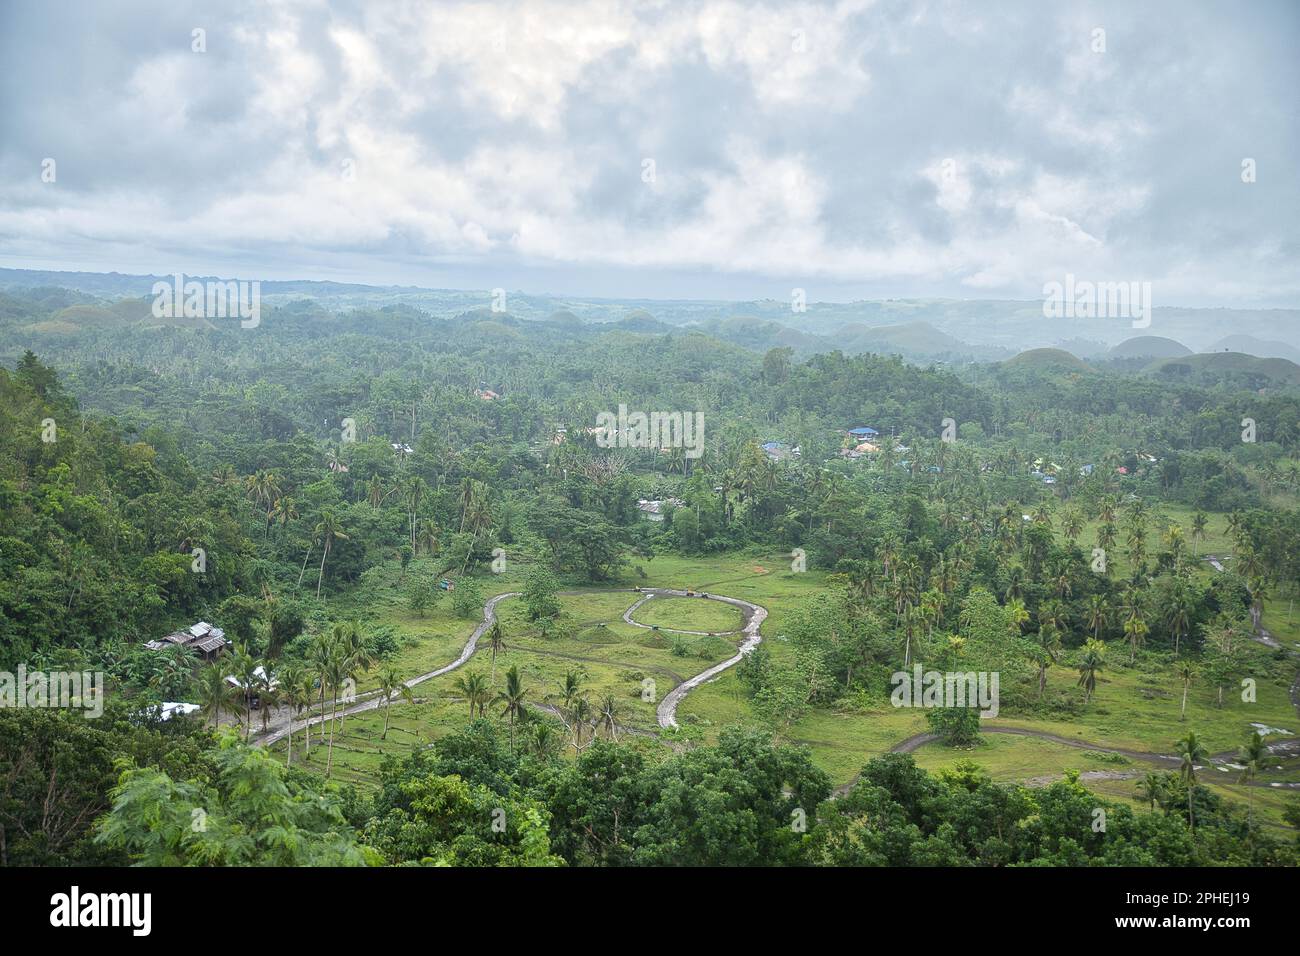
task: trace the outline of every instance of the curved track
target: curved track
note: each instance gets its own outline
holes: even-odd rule
[[[759,629],[768,612],[765,608],[744,600],[717,595],[658,588],[638,588],[633,590],[643,595],[624,615],[624,620],[635,626],[647,629],[654,629],[629,619],[631,612],[653,597],[695,597],[727,603],[740,609],[745,618],[741,631],[724,632],[744,635],[737,654],[697,675],[681,681],[657,704],[656,715],[659,727],[676,727],[676,709],[687,693],[738,663],[761,641]],[[477,625],[458,657],[450,663],[402,682],[406,687],[411,688],[457,669],[469,661],[477,649],[478,641],[496,619],[495,610],[500,601],[519,596],[519,591],[496,594],[485,603],[482,621]],[[342,699],[336,716],[349,716],[380,708],[386,702],[376,690]],[[291,722],[277,713],[268,732],[253,737],[255,741],[264,745],[271,745],[283,739],[290,731]],[[331,717],[327,714],[308,718],[305,725],[312,728]],[[584,590],[560,592],[567,595],[594,593]],[[709,632],[679,631],[688,634],[709,635]],[[298,722],[292,729],[301,730],[304,725]],[[660,627],[661,632],[675,630]]]
[[[638,628],[702,636],[743,635],[735,655],[693,676],[680,681],[657,705],[656,716],[659,728],[677,728],[676,712],[681,701],[694,689],[717,678],[722,673],[737,664],[762,641],[760,629],[769,612],[762,606],[742,599],[709,593],[661,588],[627,589],[641,595],[622,616],[623,621]],[[739,631],[719,632],[693,631],[646,625],[632,619],[633,612],[655,597],[694,598],[723,602],[741,609],[744,624]],[[1026,728],[1006,726],[983,727],[984,732],[1037,738],[1075,748],[1120,754],[1129,758],[1175,768],[1180,761],[1175,756],[1125,749]],[[411,688],[461,667],[469,661],[477,649],[478,641],[496,619],[495,610],[499,602],[520,595],[512,591],[495,595],[485,603],[482,621],[477,625],[458,657],[450,663],[405,681],[405,686]],[[339,713],[348,716],[383,707],[384,700],[376,691],[343,700]],[[934,734],[920,732],[890,747],[892,752],[909,753],[937,738]],[[270,745],[284,738],[291,724],[277,716],[274,729],[256,739],[259,743]],[[1286,740],[1270,745],[1268,750],[1279,755],[1288,755],[1300,747],[1300,741]],[[1235,753],[1211,755],[1209,765],[1219,768],[1232,762]],[[1266,783],[1253,781],[1251,785],[1288,789],[1300,789],[1298,783]],[[590,593],[606,593],[607,588],[560,592],[569,596]],[[306,726],[311,727],[322,723],[330,715],[321,715],[308,719]],[[856,778],[835,790],[837,794],[848,792]],[[621,727],[622,732],[646,733]]]

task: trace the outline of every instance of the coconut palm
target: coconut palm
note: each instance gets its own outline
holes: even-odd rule
[[[280,526],[281,534],[289,523],[298,519],[300,515],[296,507],[295,499],[291,497],[279,497],[275,501],[272,511],[272,519]]]
[[[582,735],[583,727],[592,720],[592,711],[590,702],[586,696],[578,696],[573,701],[570,707],[569,712],[574,739],[575,753],[579,753],[582,748]]]
[[[413,702],[414,698],[411,688],[402,681],[395,668],[390,665],[381,670],[378,675],[379,691],[385,705],[385,712],[384,729],[380,739],[385,741],[389,727],[391,704],[394,696],[399,696],[408,702]]]
[[[1238,761],[1243,767],[1237,782],[1247,785],[1248,805],[1248,831],[1253,823],[1253,789],[1250,785],[1268,756],[1268,749],[1259,733],[1255,731],[1250,734],[1245,745],[1239,752]]]
[[[1180,721],[1185,719],[1185,714],[1189,688],[1195,677],[1195,668],[1191,661],[1184,660],[1180,664],[1177,671],[1179,679],[1182,681],[1183,689],[1180,716]]]
[[[531,723],[527,740],[529,750],[536,756],[544,759],[551,756],[564,745],[559,738],[555,727],[547,720],[536,720]]]
[[[1104,643],[1090,638],[1082,649],[1077,667],[1079,675],[1078,685],[1085,688],[1085,703],[1090,702],[1091,696],[1095,690],[1097,673],[1103,669],[1106,647]]]
[[[495,663],[498,653],[507,650],[505,639],[499,620],[494,619],[493,623],[487,634],[487,645],[491,653],[491,682],[495,686]]]
[[[219,657],[218,660],[203,668],[199,673],[196,683],[196,691],[201,705],[207,717],[211,718],[214,729],[219,725],[222,705],[231,698],[231,688],[226,679],[229,672]]]
[[[1149,803],[1150,807],[1153,811],[1161,798],[1164,792],[1164,776],[1156,771],[1147,771],[1138,785],[1139,792]]]
[[[509,720],[511,750],[514,751],[514,728],[515,722],[524,709],[524,702],[527,692],[523,685],[516,665],[512,664],[505,674],[505,688],[497,695],[496,700],[503,705],[503,712]]]
[[[457,678],[454,683],[454,687],[466,698],[469,708],[469,719],[473,721],[476,710],[481,714],[490,694],[490,685],[485,676],[478,672],[471,672]]]
[[[1145,637],[1149,630],[1148,626],[1139,615],[1133,613],[1124,623],[1124,632],[1130,646],[1130,665],[1134,662],[1137,648],[1145,644]]]
[[[348,535],[342,531],[338,520],[332,511],[327,510],[322,513],[322,517],[315,530],[315,534],[323,543],[323,551],[318,578],[316,594],[319,600],[325,565],[335,540],[348,540]]]
[[[310,707],[314,691],[314,680],[310,670],[300,665],[291,665],[282,672],[280,679],[281,691],[283,703],[289,708],[289,731],[287,735],[288,748],[287,765],[292,766],[293,726],[293,717],[301,717],[304,711]],[[309,725],[305,722],[303,726],[306,755],[306,759],[310,759],[310,734]]]
[[[300,570],[300,576],[298,580],[298,588],[301,588],[302,582],[305,575],[305,570],[314,548],[319,541],[319,535],[315,533],[309,535],[308,545],[304,557],[304,561]]]
[[[1077,539],[1081,533],[1084,525],[1083,516],[1077,508],[1070,508],[1065,513],[1063,520],[1063,530],[1071,545],[1074,545]]]
[[[1038,634],[1038,644],[1035,655],[1035,662],[1038,666],[1038,694],[1041,699],[1045,690],[1047,671],[1049,667],[1058,662],[1058,655],[1061,649],[1059,637],[1060,632],[1054,625],[1044,622],[1040,627]]]
[[[1199,556],[1199,543],[1204,540],[1208,518],[1205,512],[1198,510],[1194,515],[1192,521],[1191,533],[1194,549],[1194,556]]]
[[[1110,613],[1110,608],[1107,598],[1102,594],[1095,594],[1090,597],[1086,615],[1086,625],[1093,633],[1093,638],[1100,641],[1100,630],[1108,624]]]
[[[235,646],[230,667],[232,674],[238,683],[245,709],[244,740],[248,741],[251,730],[251,720],[252,702],[258,691],[263,678],[257,673],[260,666],[255,658],[242,646]]]
[[[1180,777],[1187,788],[1188,811],[1190,827],[1194,835],[1195,827],[1193,801],[1193,795],[1196,785],[1196,764],[1205,762],[1209,753],[1191,730],[1175,743],[1176,752],[1180,759]]]
[[[620,709],[617,701],[613,695],[606,694],[602,699],[599,708],[599,721],[611,740],[617,742],[616,727]]]

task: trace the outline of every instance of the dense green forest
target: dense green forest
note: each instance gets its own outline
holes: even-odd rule
[[[1205,382],[1034,362],[917,367],[897,358],[752,349],[699,332],[476,312],[440,320],[405,306],[332,314],[305,300],[266,310],[257,329],[147,325],[81,293],[40,288],[0,298],[0,671],[104,671],[110,694],[100,721],[65,711],[0,709],[0,863],[604,865],[709,864],[872,865],[1295,865],[1297,803],[1255,807],[1253,777],[1272,761],[1234,702],[1244,679],[1270,688],[1270,714],[1295,715],[1284,699],[1297,669],[1281,625],[1300,580],[1300,391],[1233,378]],[[590,625],[565,594],[641,584],[660,567],[787,563],[801,553],[817,586],[771,604],[781,623],[734,671],[738,718],[651,733],[572,670],[558,693],[495,659],[522,638],[566,642]],[[1137,782],[1142,799],[1114,802],[1086,788],[1073,768],[1040,787],[994,779],[981,765],[979,718],[946,709],[929,714],[929,728],[958,756],[931,773],[906,753],[862,749],[850,780],[822,768],[795,728],[818,715],[888,708],[891,673],[915,663],[1001,674],[1001,716],[1049,729],[1098,717],[1105,678],[1174,683],[1169,721],[1196,686],[1218,738],[1242,747],[1243,802],[1204,784],[1211,749],[1188,723],[1145,748],[1184,759]],[[367,780],[335,780],[335,744],[353,720],[337,702],[372,684],[388,708],[412,707],[420,621],[477,622],[504,580],[523,592],[517,616],[498,620],[449,697],[462,725],[384,759]],[[600,448],[592,424],[617,407],[702,412],[705,450]],[[144,643],[202,620],[220,625],[233,647],[214,664]],[[727,655],[703,642],[665,652],[670,662]],[[848,457],[855,425],[879,431],[875,449]],[[276,713],[288,715],[289,740],[260,746]],[[157,704],[195,701],[198,713],[162,720]],[[643,501],[663,502],[662,521],[647,521]]]

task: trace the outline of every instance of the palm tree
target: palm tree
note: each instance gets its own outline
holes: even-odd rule
[[[529,748],[534,755],[541,758],[549,757],[562,746],[554,727],[550,722],[543,720],[536,720],[531,723],[530,732],[528,739]]]
[[[333,646],[329,633],[318,633],[314,639],[309,654],[309,660],[315,678],[319,685],[320,713],[321,711],[320,738],[323,745],[326,731],[324,716],[325,712],[325,696],[333,650]]]
[[[413,552],[417,549],[417,516],[420,503],[428,487],[423,478],[417,475],[411,478],[405,488],[408,517],[408,530],[411,547]]]
[[[239,683],[245,708],[245,718],[244,739],[247,744],[251,730],[251,720],[252,700],[257,694],[261,676],[257,673],[259,665],[256,659],[243,647],[237,646],[234,651],[231,667],[234,676]]]
[[[367,500],[374,510],[378,510],[386,496],[383,486],[383,482],[380,476],[376,473],[366,485]]]
[[[1185,720],[1185,713],[1187,702],[1189,688],[1195,677],[1195,668],[1191,661],[1184,660],[1180,663],[1177,673],[1183,685],[1183,689],[1180,716],[1180,721]]]
[[[1063,529],[1065,534],[1071,545],[1073,545],[1081,533],[1084,524],[1082,515],[1077,508],[1071,508],[1064,514],[1063,525]]]
[[[607,694],[601,700],[599,711],[599,720],[611,740],[617,741],[616,729],[619,710],[618,702],[613,695]]]
[[[304,556],[304,561],[300,570],[300,576],[298,580],[298,588],[301,588],[302,582],[305,575],[305,569],[310,558],[311,554],[319,540],[319,535],[313,533],[309,538],[308,546]]]
[[[1106,645],[1099,641],[1089,639],[1082,650],[1077,667],[1079,675],[1078,686],[1085,687],[1085,703],[1090,702],[1091,696],[1095,690],[1097,673],[1103,669]]]
[[[282,685],[278,680],[273,680],[268,673],[260,682],[258,691],[260,708],[262,719],[262,731],[264,735],[269,729],[269,723],[272,710],[277,709],[284,702],[284,695]]]
[[[516,665],[512,664],[505,674],[506,681],[504,690],[498,694],[496,700],[503,705],[503,714],[507,715],[509,719],[511,749],[514,750],[514,726],[516,718],[522,713],[527,692],[523,685]]]
[[[1059,632],[1055,626],[1049,623],[1043,623],[1040,627],[1038,635],[1038,646],[1036,656],[1036,662],[1038,666],[1038,692],[1040,699],[1045,691],[1047,670],[1053,664],[1057,662],[1057,655],[1060,650]]]
[[[1106,597],[1102,594],[1095,594],[1090,597],[1087,612],[1086,626],[1092,630],[1094,639],[1100,640],[1100,629],[1108,623],[1110,610]]]
[[[1147,771],[1138,785],[1139,792],[1148,800],[1151,809],[1154,810],[1156,805],[1164,791],[1164,778],[1160,773],[1153,771]]]
[[[561,709],[565,711],[569,710],[580,691],[582,683],[582,677],[577,671],[568,670],[561,686],[560,697],[562,704]]]
[[[1253,815],[1253,788],[1249,787],[1268,754],[1268,749],[1264,743],[1260,734],[1255,730],[1249,737],[1244,747],[1239,751],[1238,760],[1244,766],[1237,781],[1246,785],[1248,789],[1248,830],[1252,827]]]
[[[1124,632],[1129,641],[1130,653],[1130,665],[1134,662],[1137,647],[1145,644],[1145,636],[1150,631],[1145,622],[1138,614],[1134,613],[1124,622]]]
[[[276,498],[272,511],[272,518],[280,525],[281,533],[291,521],[297,520],[300,516],[296,506],[295,498],[290,497]]]
[[[1208,518],[1204,511],[1198,510],[1194,515],[1192,520],[1191,535],[1194,547],[1194,556],[1199,556],[1199,543],[1204,540]]]
[[[579,753],[581,749],[583,726],[590,721],[592,714],[590,702],[586,696],[580,696],[573,700],[569,711],[569,715],[572,721],[572,727],[575,737],[575,753]]]
[[[211,718],[214,728],[219,725],[222,704],[230,697],[230,686],[226,679],[228,672],[219,659],[200,671],[196,684],[196,688],[200,703],[207,716]]]
[[[290,711],[289,721],[287,765],[292,766],[293,720],[295,716],[299,717],[311,704],[314,688],[314,682],[310,671],[299,665],[290,665],[280,674],[282,700]],[[310,734],[308,723],[303,724],[307,760],[310,756]]]
[[[380,739],[385,741],[389,725],[391,706],[394,695],[399,696],[409,702],[414,700],[411,688],[401,680],[395,668],[390,665],[380,671],[378,675],[379,691],[385,703],[385,714],[384,729]]]
[[[246,480],[246,486],[249,496],[260,506],[264,506],[266,510],[266,524],[265,531],[268,532],[272,521],[272,503],[279,495],[281,490],[279,480],[274,472],[259,469],[255,474],[249,476]]]
[[[495,686],[495,662],[498,653],[507,650],[506,644],[499,620],[494,619],[493,624],[488,633],[488,646],[491,652],[491,682]]]
[[[481,713],[490,692],[490,686],[482,672],[472,672],[457,678],[453,685],[467,699],[469,707],[469,717],[472,722],[476,709]]]
[[[1208,757],[1208,752],[1197,738],[1194,731],[1189,732],[1175,744],[1177,754],[1180,758],[1180,777],[1186,785],[1188,794],[1188,804],[1189,822],[1193,835],[1195,830],[1193,802],[1193,794],[1196,784],[1196,764],[1204,762]]]
[[[333,540],[348,540],[348,535],[343,532],[337,519],[332,511],[327,510],[322,513],[322,517],[315,530],[316,535],[323,543],[323,553],[318,576],[318,585],[316,591],[316,595],[319,600],[325,564],[332,547]]]
[[[1179,580],[1174,590],[1171,601],[1166,610],[1165,617],[1168,626],[1175,643],[1175,657],[1179,655],[1181,638],[1187,633],[1190,627],[1191,615],[1194,609],[1191,595],[1185,582]]]
[[[355,686],[355,679],[359,671],[368,671],[375,661],[366,647],[359,622],[353,622],[336,624],[333,629],[333,638],[339,647],[341,672],[345,682],[350,681]],[[340,713],[340,734],[345,730],[346,706]]]
[[[339,691],[345,678],[344,669],[346,665],[345,650],[338,641],[334,640],[329,643],[329,656],[325,667],[323,685],[328,682],[331,692],[331,712],[328,720],[323,722],[329,724],[329,731],[327,755],[326,778],[330,778],[332,770],[332,757]]]

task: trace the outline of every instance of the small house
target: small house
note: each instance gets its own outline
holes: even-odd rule
[[[205,661],[212,661],[221,655],[232,643],[224,637],[224,631],[206,622],[201,621],[184,630],[171,633],[159,639],[147,642],[145,646],[152,650],[162,650],[171,646],[183,646],[192,651]]]

